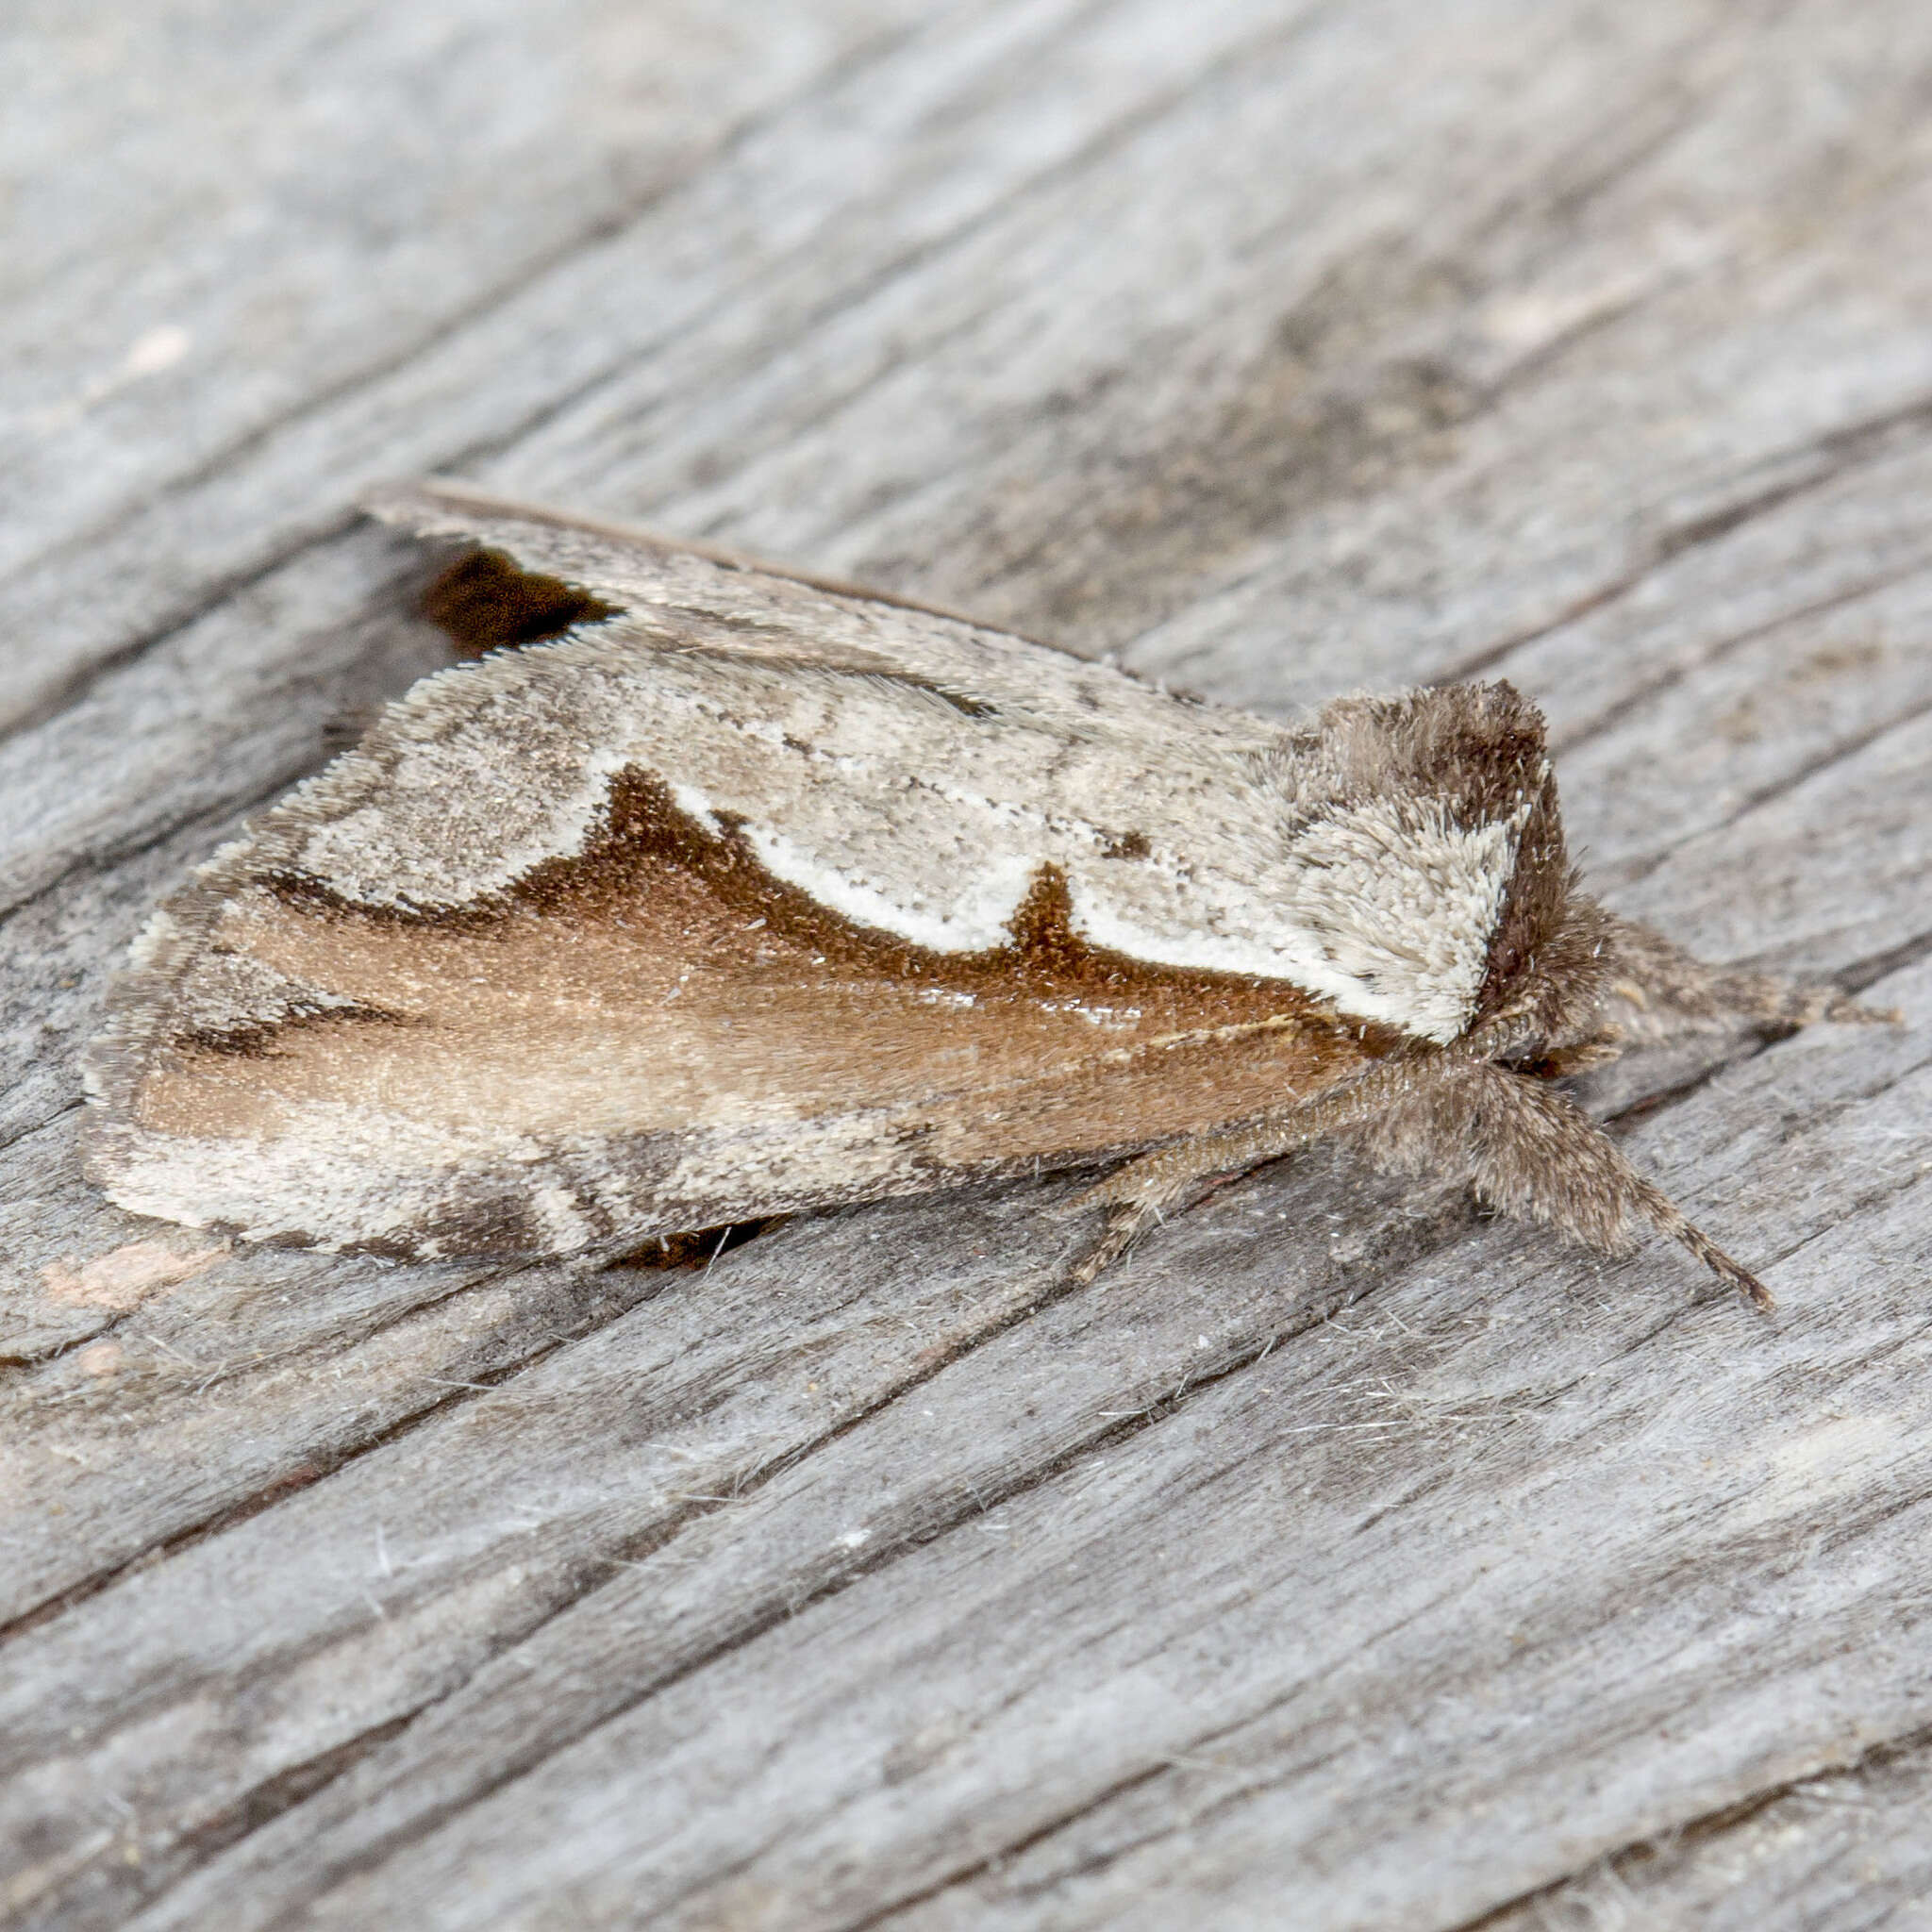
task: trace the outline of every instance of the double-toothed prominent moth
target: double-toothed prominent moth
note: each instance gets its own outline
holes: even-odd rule
[[[1119,673],[907,601],[435,484],[381,492],[374,514],[483,551],[441,594],[506,647],[421,680],[350,750],[215,855],[147,927],[91,1054],[91,1172],[123,1207],[256,1240],[393,1257],[619,1255],[659,1234],[1054,1168],[1115,1165],[1081,1202],[1104,1214],[1073,1268],[1089,1278],[1207,1178],[1342,1133],[1385,1169],[1465,1178],[1493,1206],[1615,1251],[1644,1224],[1668,1232],[1757,1301],[1769,1300],[1549,1080],[1616,1052],[1620,998],[1657,1033],[1724,1009],[1779,1024],[1866,1015],[1839,993],[1704,966],[1576,891],[1538,710],[1505,683],[1343,697],[1295,727],[1175,697]]]

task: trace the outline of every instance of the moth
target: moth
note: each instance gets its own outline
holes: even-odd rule
[[[374,515],[468,552],[431,601],[453,628],[497,648],[419,681],[359,741],[218,852],[152,917],[89,1055],[89,1172],[123,1208],[256,1241],[393,1257],[622,1256],[658,1235],[1053,1169],[1108,1168],[1075,1204],[1090,1218],[1068,1268],[1084,1282],[1214,1178],[1341,1135],[1385,1171],[1465,1181],[1490,1205],[1612,1254],[1660,1229],[1762,1307],[1766,1291],[1700,1231],[1553,1082],[1644,1041],[1731,1012],[1765,1027],[1876,1017],[1837,991],[1704,964],[1583,894],[1569,863],[1541,714],[1506,682],[1344,696],[1297,724],[1217,708],[908,599],[431,482],[377,492]]]

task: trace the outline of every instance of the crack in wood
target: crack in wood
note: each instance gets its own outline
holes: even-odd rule
[[[16,917],[32,911],[77,879],[88,876],[107,878],[184,832],[230,825],[237,816],[259,808],[308,774],[299,770],[262,778],[256,788],[214,805],[198,808],[149,829],[138,841],[105,852],[80,855],[28,891],[0,905],[0,929]]]
[[[255,1518],[293,1493],[329,1477],[471,1400],[475,1393],[492,1391],[565,1345],[585,1339],[627,1313],[634,1303],[617,1307],[579,1334],[555,1335],[524,1357],[493,1373],[495,1381],[467,1383],[410,1410],[392,1415],[380,1428],[329,1455],[325,1466],[314,1466],[314,1451],[305,1452],[296,1467],[227,1502],[206,1519],[184,1526],[0,1623],[0,1647],[99,1595],[125,1578],[177,1556]],[[532,1264],[522,1264],[471,1278],[396,1308],[341,1340],[361,1344],[460,1296],[487,1290],[532,1270]],[[36,1369],[118,1330],[139,1316],[131,1311],[30,1364]],[[236,1374],[258,1373],[265,1363],[254,1357],[233,1369]],[[315,1350],[300,1345],[286,1352],[291,1360]]]
[[[1740,648],[1772,636],[1790,625],[1810,621],[1925,575],[1932,567],[1931,557],[1854,583],[1763,621],[1721,636],[1693,655],[1671,665],[1656,678],[1641,684],[1594,716],[1570,728],[1553,740],[1552,752],[1558,758],[1586,743],[1598,740],[1698,673],[1723,661]]]
[[[1538,642],[1630,594],[1650,578],[1690,551],[1706,546],[1892,452],[1902,430],[1932,427],[1932,399],[1927,397],[1848,425],[1757,459],[1751,467],[1764,469],[1813,455],[1841,457],[1836,463],[1822,463],[1804,475],[1673,526],[1649,541],[1639,562],[1565,606],[1559,612],[1466,656],[1430,680],[1441,685],[1479,677],[1525,646]]]
[[[1932,1747],[1932,1727],[1912,1730],[1871,1746],[1851,1758],[1840,1761],[1827,1760],[1809,1771],[1602,1853],[1556,1878],[1514,1895],[1475,1915],[1433,1928],[1433,1932],[1498,1932],[1514,1924],[1530,1932],[1533,1909],[1556,1899],[1564,1890],[1600,1871],[1631,1867],[1655,1857],[1661,1847],[1712,1846],[1766,1812],[1779,1802],[1828,1779],[1857,1776],[1894,1758]]]
[[[837,1927],[837,1932],[874,1932],[908,1912],[989,1877],[997,1877],[1002,1869],[1126,1797],[1177,1773],[1198,1772],[1207,1753],[1288,1706],[1304,1687],[1298,1686],[1266,1702],[1236,1723],[1204,1733],[1143,1770],[1120,1779],[1046,1823],[947,1874]],[[1242,1802],[1321,1767],[1340,1754],[1333,1751],[1316,1754],[1266,1776],[1241,1777],[1252,1767],[1215,1766],[1217,1773],[1241,1780],[1239,1789],[1215,1794],[1167,1829],[1144,1832],[1061,1865],[1046,1876],[1006,1890],[1008,1899],[1046,1898],[1072,1881],[1099,1874],[1135,1853],[1185,1835],[1208,1818],[1238,1807]],[[1360,1647],[1368,1650],[1441,1605],[1454,1591],[1418,1606],[1394,1624],[1366,1635]]]
[[[1857,758],[1874,745],[1910,729],[1932,714],[1931,698],[1819,752],[1781,775],[1776,781],[1746,795],[1733,809],[1642,857],[1624,861],[1619,884],[1625,890],[1642,882],[1692,844],[1730,830],[1768,805],[1792,793],[1814,777]]]

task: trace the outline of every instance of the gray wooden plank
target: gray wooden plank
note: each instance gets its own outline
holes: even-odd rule
[[[333,1267],[322,1277],[312,1266],[266,1251],[233,1252],[206,1237],[136,1222],[113,1245],[73,1243],[19,1286],[41,1323],[15,1345],[33,1352],[8,1377],[9,1423],[0,1448],[0,1548],[6,1549],[0,1619],[29,1624],[96,1591],[138,1559],[151,1559],[314,1481],[491,1379],[521,1369],[652,1294],[661,1283],[645,1270],[582,1279],[558,1269]],[[42,1195],[14,1218],[27,1243],[45,1244],[62,1221],[90,1224]],[[58,1141],[72,1170],[71,1131]]]
[[[11,1770],[13,1867],[24,1901],[80,1871],[96,1887],[135,1876],[100,1858],[99,1820],[75,1794],[124,1786],[175,1812],[189,1853],[259,1785],[420,1707],[585,1589],[863,1413],[1010,1313],[1015,1287],[998,1231],[1017,1211],[1009,1202],[985,1210],[951,1266],[909,1280],[891,1266],[891,1228],[870,1227],[857,1255],[833,1223],[758,1245],[749,1271],[726,1256],[710,1274],[657,1277],[675,1286],[655,1310],[602,1277],[573,1297],[553,1294],[545,1345],[503,1391],[452,1390],[438,1335],[405,1338],[397,1350],[429,1413],[298,1494],[122,1581],[13,1640],[4,1738]],[[183,1434],[204,1440],[273,1401],[274,1382],[214,1388],[165,1406]],[[515,1331],[510,1282],[476,1295],[463,1316],[477,1349],[507,1346]],[[341,1344],[326,1357],[330,1413],[389,1378]],[[73,1414],[58,1387],[46,1391],[61,1447],[86,1454],[89,1416]],[[262,1681],[261,1724],[243,1724],[225,1690],[240,1674]],[[559,1347],[568,1320],[588,1327],[594,1309],[603,1321],[589,1343]],[[129,1626],[127,1591],[148,1599]],[[75,1747],[92,1734],[108,1756]]]
[[[358,387],[649,205],[761,120],[847,66],[862,67],[926,12],[891,0],[782,0],[751,15],[663,0],[648,8],[583,0],[535,10],[519,0],[445,0],[404,9],[337,0],[264,10],[242,0],[171,0],[138,11],[30,3],[8,9],[0,52],[8,78],[9,249],[0,270],[0,357],[15,374],[8,412],[0,568],[64,549],[69,583],[86,582],[85,546],[145,499],[178,489],[259,438]]]
[[[169,419],[219,376],[193,358],[114,394],[52,461],[103,465],[97,497],[47,492],[50,542],[8,584],[36,723],[1,744],[3,1356],[5,1912],[30,1925],[406,1924],[1279,1924],[1451,1925],[1491,1910],[1589,1910],[1650,1844],[1788,1795],[1924,1725],[1922,1285],[1927,1253],[1928,639],[1923,155],[1907,140],[1932,33],[1900,6],[1534,8],[1014,5],[923,14],[801,6],[796,40],[709,93],[685,15],[646,20],[701,102],[648,123],[649,192],[599,202],[595,112],[499,229],[331,241],[369,272],[425,247],[452,265],[442,324],[389,291],[362,311],[390,363],[359,363],[350,296],[242,398],[212,455]],[[399,689],[441,649],[404,611],[417,560],[376,531],[334,532],[355,482],[462,455],[479,479],[882,575],[1272,709],[1357,681],[1495,665],[1550,708],[1573,825],[1624,904],[1710,951],[1874,980],[1920,1030],[1702,1039],[1592,1082],[1639,1156],[1779,1289],[1786,1311],[1762,1331],[1656,1249],[1608,1267],[1320,1156],[1227,1191],[1091,1293],[1053,1297],[1054,1188],[796,1222],[693,1273],[412,1270],[222,1251],[104,1207],[74,1174],[74,1061],[107,969],[154,895],[254,805],[323,758],[328,721]],[[525,118],[471,136],[451,102],[505,97],[538,10],[414,9],[420,26],[308,3],[205,60],[210,87],[301,48],[375,110],[434,67],[430,19],[469,25],[440,103],[456,204],[503,175],[569,104],[546,46]],[[1900,1796],[1847,1852],[1818,1837],[1818,1887],[1768,1861],[1761,1924],[1910,1895],[1909,1798]],[[608,211],[506,290],[533,208]],[[339,222],[355,117],[320,143],[313,223]],[[200,273],[277,204],[240,170]],[[42,321],[102,279],[81,248],[48,279]],[[1731,1866],[1690,1861],[1656,1909],[1690,1911]],[[145,274],[135,241],[103,217],[94,254]],[[135,137],[192,139],[194,91]],[[303,211],[254,293],[299,270]],[[234,112],[265,152],[281,92]]]

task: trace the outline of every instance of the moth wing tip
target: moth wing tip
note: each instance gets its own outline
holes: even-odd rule
[[[452,479],[435,476],[382,478],[360,489],[354,503],[362,513],[387,524],[415,526],[445,515],[458,507],[463,497],[476,494]]]
[[[353,500],[356,508],[367,514],[388,521],[393,520],[405,504],[419,498],[425,479],[395,477],[388,477],[366,484],[357,491]]]

